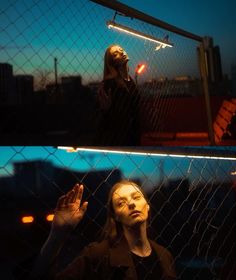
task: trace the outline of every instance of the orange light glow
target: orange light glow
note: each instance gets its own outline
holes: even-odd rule
[[[144,71],[145,67],[145,65],[143,64],[138,68],[137,73],[140,74]]]
[[[32,223],[34,221],[34,217],[32,216],[24,216],[23,218],[22,216],[22,220],[21,218],[22,223]]]
[[[136,72],[137,74],[141,74],[144,70],[146,66],[145,64],[138,64],[136,68]]]
[[[55,214],[49,214],[46,216],[46,220],[50,222],[53,221],[54,215]]]
[[[60,146],[56,147],[59,149],[66,150],[66,152],[71,153],[79,151],[78,150],[78,148],[74,147]]]

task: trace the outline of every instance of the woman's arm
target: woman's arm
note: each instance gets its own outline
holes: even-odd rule
[[[47,240],[43,246],[31,274],[31,279],[47,278],[44,276],[48,274],[52,265],[59,253],[63,245],[73,229],[77,226],[82,219],[85,213],[87,208],[88,202],[81,203],[83,192],[83,185],[76,184],[74,188],[65,195],[59,198],[55,211],[54,218],[52,224],[51,230]]]

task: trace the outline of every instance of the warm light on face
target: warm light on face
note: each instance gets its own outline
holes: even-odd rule
[[[149,41],[160,44],[164,46],[173,47],[173,44],[168,43],[163,40],[159,39],[141,32],[128,27],[124,26],[120,24],[118,24],[113,21],[108,21],[107,24],[108,28],[113,28],[115,29],[126,33],[140,38],[143,39],[149,40]]]
[[[125,184],[118,188],[114,193],[112,199],[113,207],[116,218],[123,226],[131,226],[140,223],[146,222],[148,218],[149,206],[141,191],[135,186],[131,184]],[[137,213],[132,213],[135,212]]]
[[[22,217],[21,221],[23,221],[21,222],[25,224],[28,223],[32,223],[34,221],[34,217],[32,216],[24,216],[25,217]]]
[[[53,221],[54,215],[55,214],[49,214],[46,216],[46,220],[49,222]]]

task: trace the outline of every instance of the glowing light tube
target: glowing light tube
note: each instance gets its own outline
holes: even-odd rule
[[[89,152],[108,153],[114,154],[133,155],[142,155],[151,156],[168,157],[191,158],[201,159],[224,160],[229,160],[236,161],[236,155],[235,157],[231,156],[230,157],[220,156],[196,155],[181,154],[169,153],[163,153],[157,152],[159,153],[152,152],[142,151],[144,152],[136,151],[132,151],[122,150],[122,148],[119,149],[121,150],[112,150],[104,148],[98,149],[99,148],[89,147],[77,147],[74,151],[74,152],[85,151]],[[58,146],[57,149],[67,150],[72,147]]]
[[[155,37],[148,35],[139,31],[137,31],[129,27],[123,26],[125,25],[118,24],[113,21],[108,21],[107,24],[108,28],[113,28],[118,30],[132,35],[140,38],[148,40],[152,42],[160,44],[165,47],[173,47],[173,44],[170,43],[164,40],[159,39]]]
[[[140,64],[137,70],[137,73],[140,74],[142,73],[145,68],[145,64],[141,64],[141,66]]]

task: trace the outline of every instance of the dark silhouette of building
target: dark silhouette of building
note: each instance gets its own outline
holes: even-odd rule
[[[33,160],[31,161],[13,162],[13,174],[14,175],[0,178],[0,183],[1,191],[4,191],[9,197],[22,198],[38,197],[39,198],[53,198],[57,199],[58,197],[72,188],[75,183],[82,182],[86,187],[88,191],[87,196],[89,196],[95,192],[102,197],[106,194],[108,190],[113,184],[121,179],[121,173],[118,169],[93,171],[81,172],[72,170],[69,168],[56,167],[51,161]]]
[[[16,105],[23,104],[32,104],[33,102],[34,85],[33,87],[34,80],[34,77],[31,75],[18,75],[14,76],[13,73],[13,66],[7,63],[0,63],[0,104]]]
[[[0,104],[9,104],[14,103],[14,95],[13,97],[14,91],[14,86],[13,71],[13,66],[7,63],[0,63]]]
[[[71,76],[63,77],[61,79],[61,89],[63,93],[65,101],[67,104],[71,104],[86,103],[91,102],[91,91],[89,87],[83,85],[82,82],[82,77],[79,75],[75,76]]]
[[[18,104],[32,104],[33,102],[33,97],[34,89],[33,85],[34,81],[34,77],[31,75],[17,75],[13,78],[15,78],[16,92],[17,94]]]

